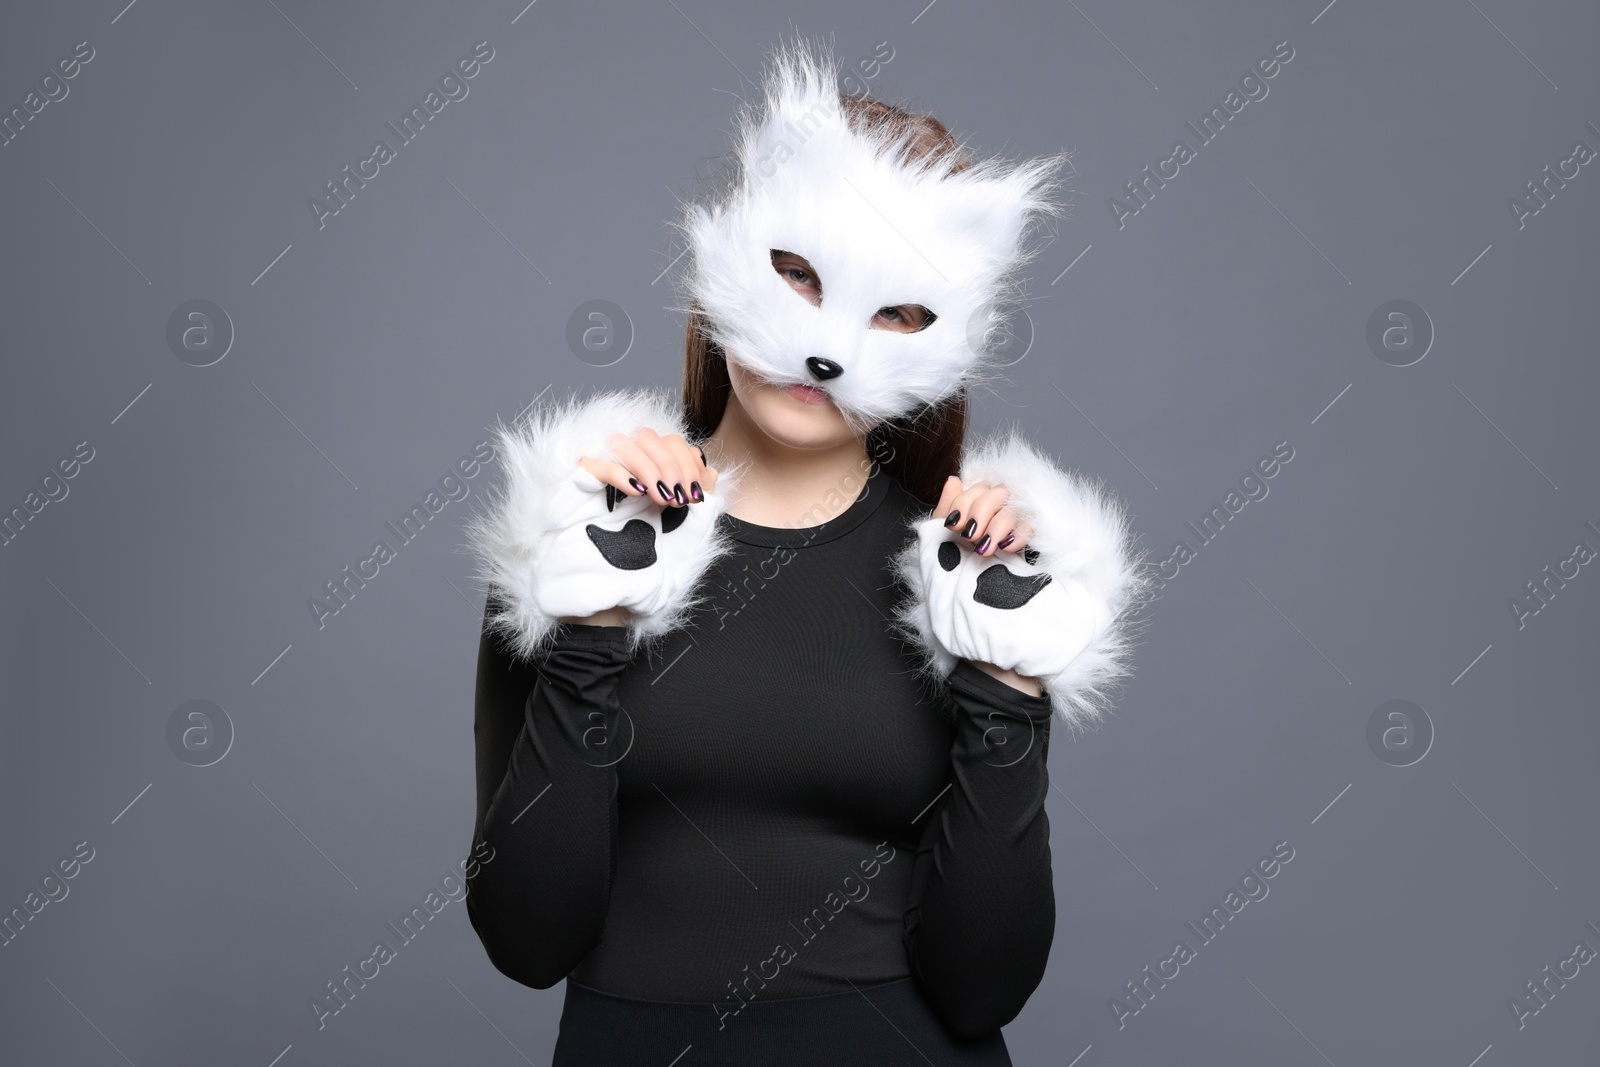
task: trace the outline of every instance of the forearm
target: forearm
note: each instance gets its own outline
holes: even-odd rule
[[[537,682],[523,700],[523,725],[511,747],[505,772],[480,820],[479,836],[495,849],[495,862],[483,864],[469,883],[468,913],[493,965],[512,979],[535,988],[548,988],[566,976],[599,941],[607,911],[617,836],[616,773],[610,744],[619,718],[615,678],[628,660],[626,631],[618,627],[564,626],[549,649],[536,658]],[[508,696],[480,680],[478,716],[489,714],[484,701]]]
[[[927,820],[915,859],[905,937],[909,964],[920,986],[949,1028],[960,1036],[977,1036],[1003,1026],[1018,1014],[1042,977],[1055,931],[1055,903],[1045,797],[1048,790],[1047,750],[1050,715],[1049,699],[1009,690],[983,672],[958,666],[948,682],[958,715],[952,754],[952,785],[925,816]]]

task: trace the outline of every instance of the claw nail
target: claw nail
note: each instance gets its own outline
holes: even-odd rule
[[[959,510],[952,510],[945,519],[943,525],[948,528],[953,528],[960,520],[960,514]]]
[[[962,536],[969,539],[975,534],[977,527],[976,519],[969,519],[962,531]]]
[[[690,487],[690,494],[695,502],[703,502],[705,498],[703,490],[698,481],[692,481]]]
[[[975,546],[975,552],[981,556],[985,553],[990,543],[991,539],[990,535],[986,533],[983,538],[979,540]]]

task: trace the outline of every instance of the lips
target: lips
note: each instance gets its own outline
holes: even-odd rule
[[[820,388],[812,386],[795,384],[784,387],[784,391],[793,397],[805,403],[814,404],[821,404],[828,403],[830,399],[826,391]]]

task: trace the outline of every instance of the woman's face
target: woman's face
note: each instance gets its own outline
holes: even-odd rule
[[[792,448],[821,449],[842,446],[856,436],[828,395],[825,381],[816,386],[796,385],[779,388],[745,369],[734,352],[729,354],[727,366],[733,393],[756,426],[776,442]],[[772,266],[794,291],[815,306],[821,306],[822,282],[804,256],[776,249],[772,253]],[[924,328],[931,320],[931,313],[919,305],[879,308],[869,327],[910,334]]]

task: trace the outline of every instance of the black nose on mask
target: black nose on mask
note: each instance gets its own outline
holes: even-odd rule
[[[844,370],[842,366],[830,360],[814,356],[806,358],[805,362],[812,375],[821,382],[833,379],[841,375]]]

